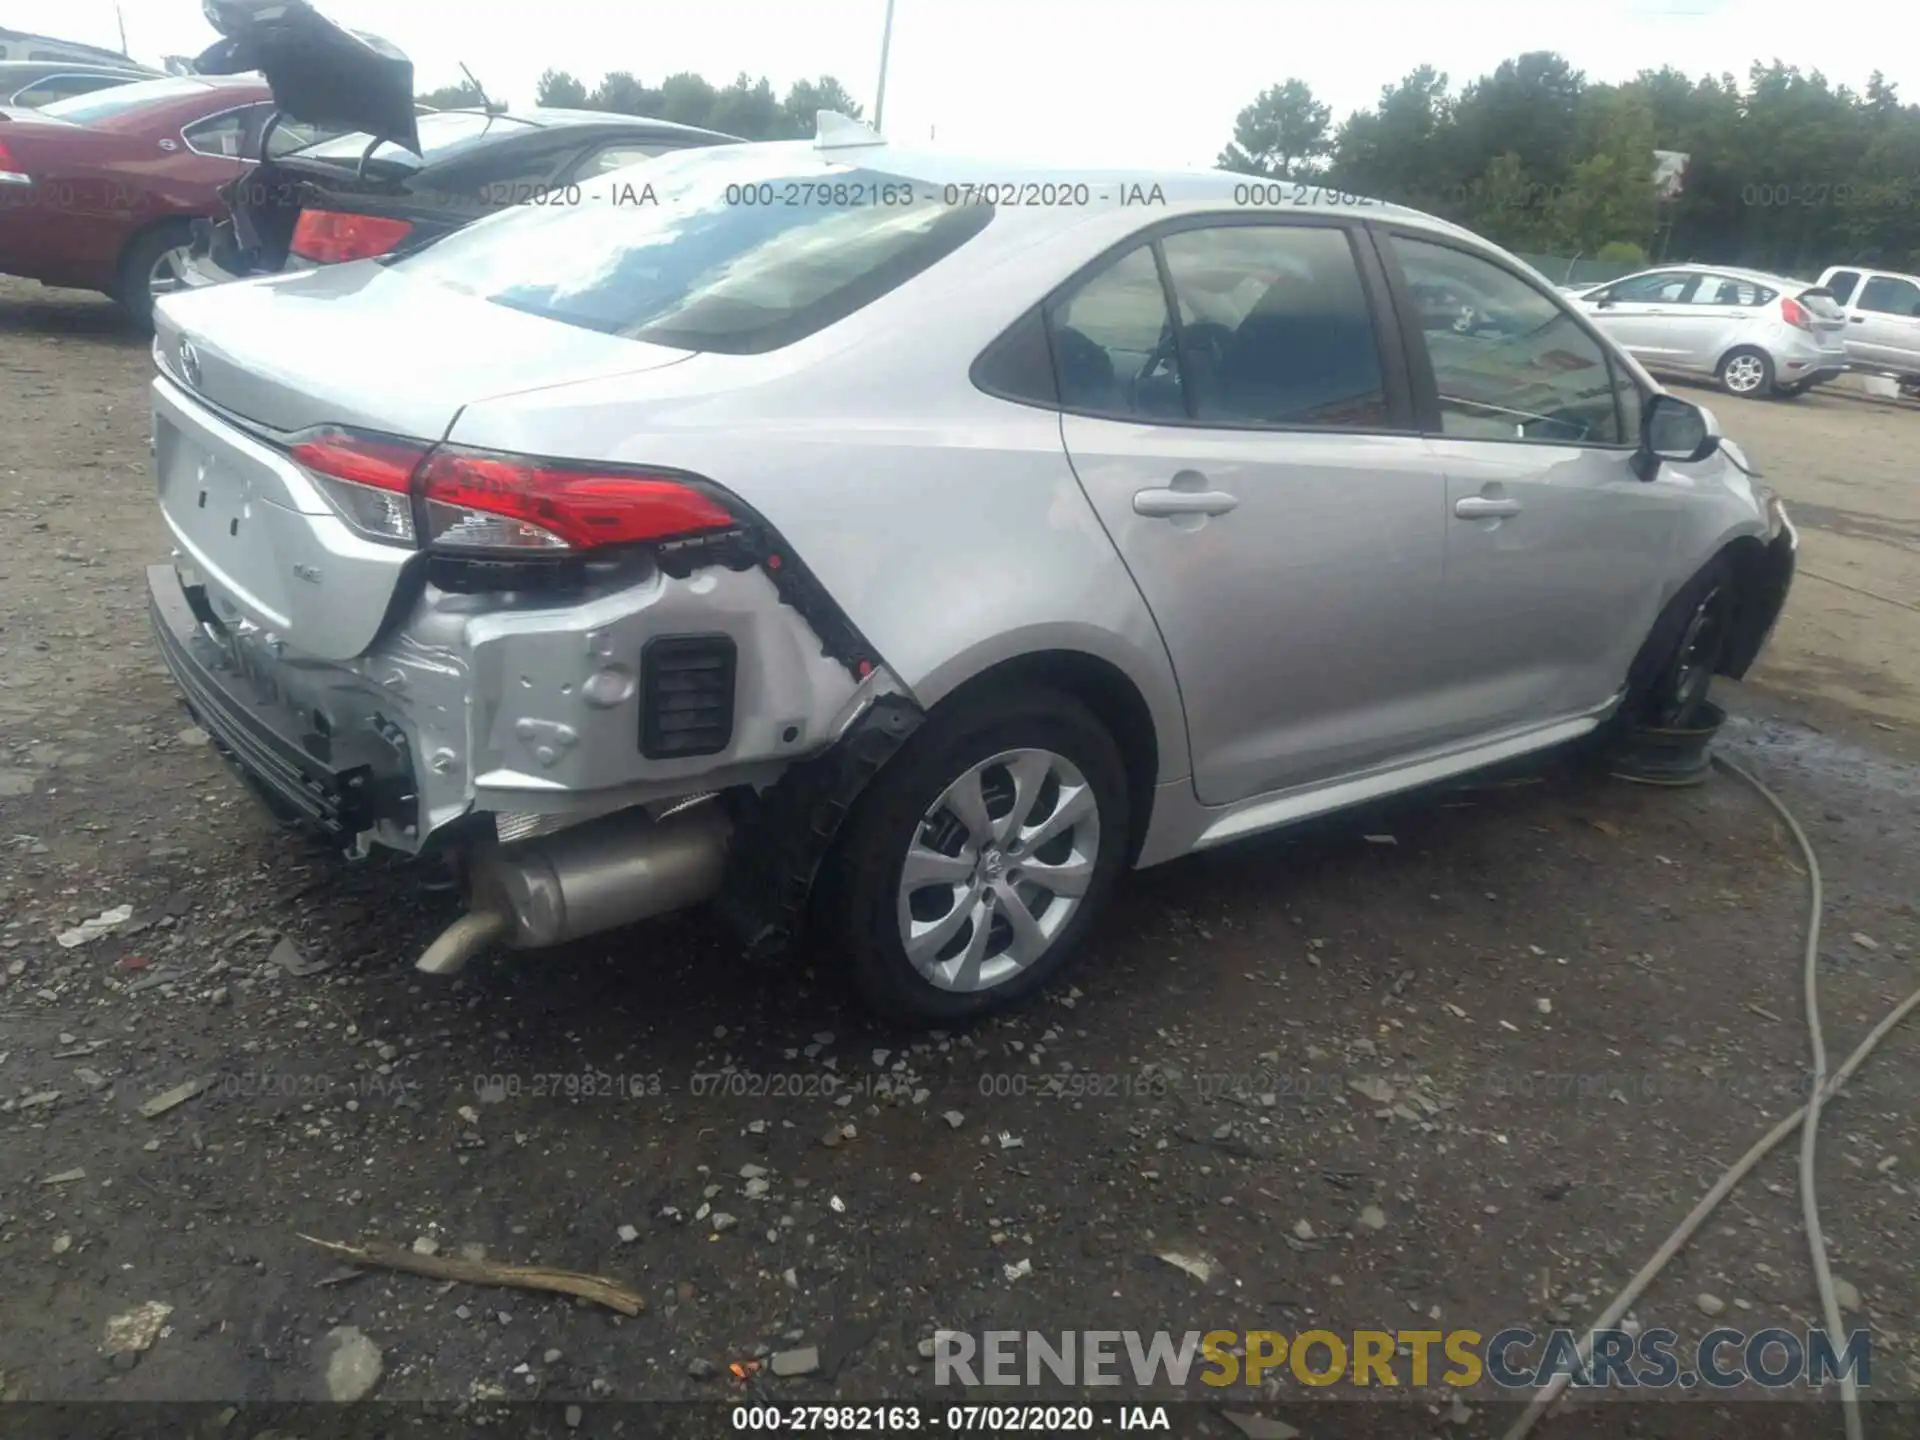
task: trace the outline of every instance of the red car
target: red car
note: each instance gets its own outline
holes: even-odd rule
[[[149,323],[154,296],[178,287],[178,268],[191,239],[191,221],[225,213],[218,191],[259,159],[264,129],[276,111],[267,84],[258,76],[192,75],[130,84],[52,104],[38,110],[0,108],[0,273],[39,280],[44,284],[102,291],[117,300],[139,321]],[[274,154],[312,142],[330,133],[281,117],[269,140]]]

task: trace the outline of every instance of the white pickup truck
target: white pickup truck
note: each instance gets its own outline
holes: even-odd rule
[[[1846,352],[1851,369],[1886,374],[1899,378],[1905,388],[1920,385],[1920,276],[1853,266],[1829,267],[1819,278],[1819,285],[1831,292],[1836,302],[1844,308],[1847,317]]]

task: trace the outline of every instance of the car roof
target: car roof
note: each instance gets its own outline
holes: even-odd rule
[[[1389,202],[1341,192],[1337,186],[1316,181],[1281,180],[1204,168],[1092,167],[1034,163],[933,148],[887,143],[821,145],[814,140],[752,142],[747,148],[772,154],[808,155],[933,183],[1007,188],[1088,186],[1091,205],[1140,205],[1143,221],[1150,219],[1149,206],[1166,214],[1227,209],[1287,216],[1359,213],[1361,217],[1413,222],[1425,229],[1487,244],[1470,231],[1429,214]],[[1071,211],[1075,203],[1014,205],[1010,209]],[[1250,195],[1270,197],[1270,204],[1251,199]],[[1164,201],[1151,197],[1158,186]]]
[[[40,61],[0,61],[0,80],[31,79],[54,75],[123,76],[136,80],[167,78],[162,75],[130,64],[118,65],[81,61]]]
[[[1696,262],[1650,267],[1634,274],[1708,274],[1746,280],[1776,288],[1797,285],[1805,286],[1809,283],[1795,278],[1735,265],[1719,265]],[[1633,276],[1623,276],[1622,280]]]
[[[120,63],[128,65],[135,65],[130,56],[109,49],[84,43],[65,40],[32,32],[23,32],[0,26],[0,40],[8,42],[41,43],[96,58],[102,63],[109,64]]]

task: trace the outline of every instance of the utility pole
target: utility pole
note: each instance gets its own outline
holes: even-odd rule
[[[120,5],[116,4],[115,8],[118,25],[121,51],[123,55],[129,54],[124,21],[124,14]]]
[[[887,0],[886,6],[874,116],[874,129],[880,132],[883,120],[888,61],[895,0]]]

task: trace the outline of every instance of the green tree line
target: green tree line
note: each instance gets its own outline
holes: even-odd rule
[[[1529,52],[1455,91],[1445,74],[1424,66],[1382,89],[1378,102],[1337,124],[1303,79],[1289,79],[1266,90],[1241,112],[1218,165],[1237,172],[1311,181],[1437,213],[1516,250],[1627,260],[1690,260],[1807,274],[1844,262],[1920,271],[1920,105],[1905,104],[1877,71],[1861,93],[1780,62],[1752,66],[1744,86],[1731,75],[1694,78],[1668,66],[1617,84],[1591,82],[1557,53]],[[1680,196],[1662,200],[1654,179],[1655,149],[1690,155]]]
[[[729,86],[718,86],[690,71],[669,75],[656,87],[648,86],[628,71],[609,72],[592,86],[565,71],[547,69],[537,84],[535,102],[540,107],[595,110],[661,119],[713,130],[750,140],[809,138],[815,133],[816,113],[825,108],[859,119],[862,112],[838,80],[830,76],[795,82],[781,99],[765,77],[755,80],[742,71]],[[418,95],[421,103],[438,109],[475,107],[482,103],[480,92],[467,82]]]

